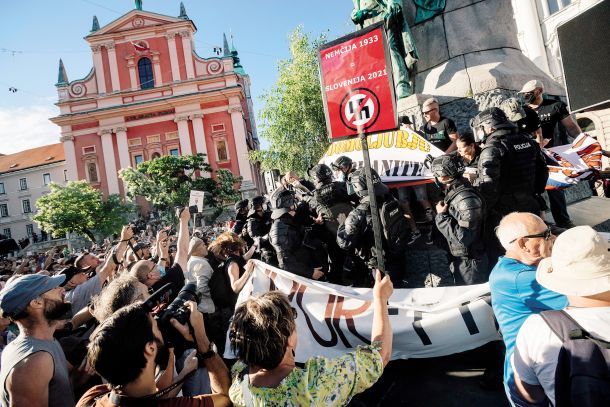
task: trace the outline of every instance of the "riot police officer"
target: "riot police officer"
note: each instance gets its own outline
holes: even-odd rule
[[[246,198],[236,203],[234,207],[236,212],[236,221],[231,231],[237,234],[237,235],[241,235],[244,228],[246,224],[248,211],[248,206],[249,202]]]
[[[485,233],[490,265],[495,264],[498,256],[502,254],[503,250],[493,231],[503,216],[514,211],[529,212],[539,215],[541,207],[536,195],[543,192],[548,178],[548,169],[539,146],[529,135],[519,132],[516,125],[509,121],[501,108],[493,107],[483,111],[470,121],[476,139],[484,142],[478,165],[478,176],[474,183],[484,200],[487,211]]]
[[[259,258],[264,262],[277,267],[277,259],[271,243],[269,241],[269,230],[270,232],[272,222],[271,217],[271,211],[267,210],[265,203],[265,197],[261,196],[255,196],[250,203],[250,209],[247,216],[246,230],[249,237],[257,243],[257,248]]]
[[[371,270],[377,265],[377,256],[381,254],[376,253],[369,196],[365,172],[362,168],[349,173],[348,181],[359,198],[359,204],[349,214],[343,223],[339,226],[337,234],[337,242],[340,248],[353,251]],[[403,285],[404,267],[404,258],[407,239],[409,232],[407,223],[397,201],[392,197],[387,186],[381,182],[379,175],[371,169],[374,191],[382,219],[383,206],[387,203],[393,203],[396,211],[394,218],[398,223],[397,225],[383,225],[383,252],[387,271],[394,285],[399,287]],[[386,228],[399,229],[403,237],[400,239],[404,246],[396,241],[388,242],[388,232]]]
[[[294,191],[282,188],[275,191],[270,198],[273,206],[271,217],[273,221],[269,234],[270,241],[276,253],[279,266],[282,269],[301,276],[318,280],[324,276],[324,268],[327,264],[327,259],[325,266],[323,257],[327,256],[326,252],[321,253],[309,244],[305,243],[307,239],[305,228],[294,220],[297,208],[297,203]]]
[[[334,181],[332,170],[326,164],[319,164],[310,169],[308,173],[314,184],[313,199],[310,203],[313,206],[314,214],[317,215],[316,221],[320,220],[324,227],[317,229],[321,239],[326,245],[330,260],[329,281],[340,284],[342,283],[342,273],[346,255],[345,251],[340,249],[336,242],[337,232],[339,225],[337,218],[341,213],[347,216],[353,208],[348,195],[345,181]]]
[[[432,163],[431,169],[435,177],[444,188],[445,198],[436,205],[437,214],[435,220],[437,228],[447,241],[452,259],[449,265],[456,285],[465,285],[485,283],[487,274],[487,259],[484,251],[483,234],[484,209],[482,200],[474,188],[463,176],[465,168],[461,159],[453,153],[435,158]]]

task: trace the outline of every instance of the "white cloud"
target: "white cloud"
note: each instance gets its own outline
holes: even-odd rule
[[[60,132],[60,128],[48,119],[58,115],[58,109],[52,105],[34,105],[29,107],[0,108],[0,153],[4,154],[8,154],[31,148],[59,142]]]

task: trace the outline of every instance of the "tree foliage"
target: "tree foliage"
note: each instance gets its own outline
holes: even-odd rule
[[[241,177],[236,177],[228,170],[217,170],[217,182],[209,176],[213,170],[210,165],[206,162],[204,153],[177,157],[173,156],[165,156],[141,163],[135,168],[125,168],[119,171],[119,175],[126,186],[128,197],[142,196],[160,210],[166,212],[177,206],[187,206],[191,190],[205,191],[211,193],[211,198],[206,204],[219,208],[227,200],[234,202],[239,199],[240,194],[235,189],[235,185],[241,181]]]
[[[317,163],[328,147],[327,133],[319,77],[317,50],[326,40],[324,34],[311,41],[309,34],[302,32],[302,27],[297,27],[291,34],[289,39],[290,43],[291,59],[279,61],[278,68],[279,74],[276,84],[261,97],[264,105],[259,114],[260,135],[269,142],[269,149],[250,152],[251,160],[260,162],[263,169],[279,169],[282,173],[292,169],[302,174],[310,167]]]
[[[135,212],[132,204],[126,203],[117,195],[111,195],[105,202],[101,192],[95,189],[85,181],[70,181],[64,186],[54,183],[50,184],[51,192],[38,199],[36,203],[37,213],[33,218],[40,228],[50,233],[55,237],[59,237],[68,233],[75,233],[84,236],[95,242],[95,235],[107,236],[120,231],[122,225],[128,223],[130,216]]]

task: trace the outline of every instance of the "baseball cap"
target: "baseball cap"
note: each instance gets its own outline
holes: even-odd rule
[[[524,84],[522,88],[518,93],[525,93],[534,91],[537,88],[543,88],[541,81],[537,80],[533,79],[535,80],[531,80]]]
[[[9,282],[0,293],[0,309],[5,316],[14,316],[25,310],[31,301],[44,293],[60,286],[67,277],[63,275],[59,275],[51,277],[43,274],[32,274],[25,275]]]
[[[536,274],[537,281],[544,287],[561,294],[575,296],[589,296],[610,291],[610,243],[589,226],[578,226],[567,230],[557,237],[553,246],[551,257],[544,259],[539,263]]]

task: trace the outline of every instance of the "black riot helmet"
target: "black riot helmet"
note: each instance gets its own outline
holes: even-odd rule
[[[247,198],[236,203],[234,207],[236,212],[238,212],[238,214],[241,210],[246,209],[248,208],[249,200],[248,202]]]
[[[247,216],[251,216],[255,214],[257,209],[261,209],[265,210],[265,202],[266,200],[264,196],[255,196],[250,203],[250,208]]]
[[[272,219],[278,219],[283,215],[287,213],[292,209],[296,209],[296,204],[297,204],[295,192],[290,189],[281,189],[274,193],[271,197],[271,201],[273,209],[272,216],[271,214]]]
[[[310,177],[313,181],[316,188],[320,188],[321,186],[329,184],[333,181],[333,173],[330,167],[325,164],[319,164],[309,169],[308,173]]]
[[[351,185],[355,193],[361,198],[368,196],[368,185],[367,187],[365,168],[360,168],[349,175],[348,181]],[[376,196],[382,196],[388,193],[389,191],[387,186],[381,182],[379,175],[372,169],[372,179]]]
[[[486,135],[483,129],[490,129],[492,128],[497,130],[504,129],[513,129],[517,126],[511,122],[500,108],[496,107],[492,107],[482,111],[470,121],[470,126],[472,129],[475,136],[475,141],[479,142],[485,139]]]
[[[536,111],[531,108],[527,106],[523,107],[525,113],[525,117],[516,122],[519,129],[520,130],[530,134],[532,134],[541,128],[541,121]]]
[[[332,168],[336,171],[340,170],[343,168],[347,168],[351,166],[352,166],[353,162],[349,157],[345,156],[340,156],[331,164]]]
[[[465,166],[460,158],[457,154],[446,154],[435,158],[432,162],[431,166],[431,170],[433,174],[436,178],[440,178],[442,176],[446,176],[450,177],[454,179],[461,177],[465,170]]]

